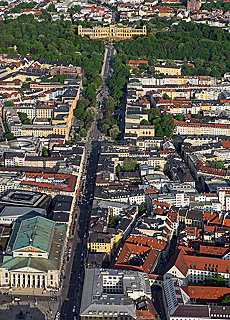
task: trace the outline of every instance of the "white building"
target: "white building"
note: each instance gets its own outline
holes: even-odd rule
[[[49,290],[52,289],[58,289],[60,284],[61,267],[66,241],[66,232],[67,226],[64,224],[54,224],[56,223],[41,216],[38,217],[30,218],[14,224],[11,236],[6,249],[6,254],[0,267],[0,286],[7,288],[41,288]]]
[[[165,194],[159,195],[158,200],[160,202],[162,202],[170,204],[172,206],[181,207],[185,207],[189,206],[190,200],[190,196],[185,193],[179,193],[179,192],[175,194]]]

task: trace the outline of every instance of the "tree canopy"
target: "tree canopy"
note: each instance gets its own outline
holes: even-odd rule
[[[179,25],[170,25],[170,32],[169,32],[159,28],[171,24],[174,20],[172,19],[167,21],[156,17],[150,20],[147,24],[148,36],[138,37],[131,41],[125,41],[117,43],[117,51],[127,63],[131,59],[148,59],[150,66],[150,71],[156,62],[157,64],[157,59],[174,60],[184,60],[185,63],[182,68],[182,74],[187,75],[204,75],[208,76],[219,77],[225,73],[230,71],[230,35],[227,31],[217,27],[211,27],[205,24],[197,24],[193,22],[188,22],[182,21]],[[186,61],[193,61],[194,65],[188,65]],[[145,22],[141,22],[143,25]]]
[[[20,112],[18,112],[19,117],[22,123],[25,124],[31,124],[31,122],[26,113]]]
[[[35,20],[32,14],[19,16],[17,19],[12,20],[8,18],[4,21],[0,21],[1,34],[0,43],[0,51],[6,53],[13,54],[18,53],[22,55],[30,54],[36,61],[42,57],[47,60],[68,62],[74,65],[80,66],[84,69],[85,73],[98,73],[101,69],[103,58],[103,53],[105,49],[105,44],[99,39],[94,40],[87,37],[82,37],[77,35],[77,27],[79,21],[73,24],[69,21],[63,21],[59,20],[51,22],[50,19],[50,14],[43,10],[43,21],[39,21]],[[88,22],[80,22],[84,26],[89,26],[92,24]],[[23,3],[14,8],[20,9],[19,6],[25,5],[28,7],[28,3]],[[15,51],[14,47],[16,44],[17,50]]]
[[[224,164],[225,163],[223,163],[219,161],[215,162],[214,163],[212,166],[213,168],[220,169],[226,169],[226,168]]]
[[[205,280],[204,281],[204,285],[208,286],[212,286],[216,287],[221,286],[221,287],[223,286],[227,286],[227,282],[224,276],[218,273],[213,274],[215,275],[210,275],[206,276]]]
[[[122,170],[125,171],[135,171],[135,170],[137,166],[137,160],[135,159],[129,158],[125,158],[123,162]]]

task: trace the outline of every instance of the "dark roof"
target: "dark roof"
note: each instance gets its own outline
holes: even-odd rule
[[[71,207],[71,203],[65,202],[56,202],[53,212],[54,210],[54,214],[56,212],[68,212],[69,214]]]
[[[90,237],[90,241],[88,242],[105,243],[110,243],[111,241],[111,235],[109,234],[97,232],[93,232]]]
[[[188,218],[197,219],[203,220],[203,213],[201,211],[197,210],[188,210],[187,215]]]
[[[71,196],[61,195],[57,195],[55,198],[56,201],[67,202],[72,203],[73,197]]]
[[[88,254],[88,258],[87,262],[88,266],[98,267],[102,267],[104,261],[106,257],[106,253],[90,253]]]
[[[196,306],[186,305],[179,305],[175,312],[174,311],[173,317],[189,317],[204,318],[208,318],[209,320],[209,311],[208,306],[202,306],[194,305]]]
[[[53,209],[54,213],[67,212],[69,215],[69,211],[70,213],[73,198],[70,196],[66,196],[58,195],[54,200],[56,201]]]
[[[68,223],[69,219],[69,213],[65,212],[56,212],[58,213],[54,213],[53,216],[53,221],[59,222]]]
[[[179,170],[181,171],[177,172],[178,178],[179,178],[181,182],[194,182],[194,180],[191,174],[188,170],[183,170],[185,171]]]
[[[226,318],[224,319],[228,318],[229,320],[230,316],[230,306],[220,306],[210,305],[210,311],[211,319],[215,319]]]

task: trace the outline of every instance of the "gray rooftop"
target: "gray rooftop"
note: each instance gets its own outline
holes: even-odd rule
[[[142,296],[146,296],[151,298],[151,293],[148,276],[146,274],[142,273],[124,270],[98,269],[95,268],[91,269],[87,269],[85,279],[82,298],[81,309],[80,313],[85,316],[87,315],[116,317],[126,315],[134,318],[136,317],[135,306],[133,299],[134,291],[136,299],[140,291],[141,291]]]

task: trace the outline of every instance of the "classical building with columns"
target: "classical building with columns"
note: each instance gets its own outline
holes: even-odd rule
[[[14,223],[12,232],[4,257],[3,262],[0,267],[0,287],[10,288],[19,287],[24,288],[28,287],[36,289],[37,288],[43,288],[47,290],[55,289],[59,288],[62,262],[63,258],[64,250],[66,243],[66,234],[67,228],[66,224],[56,223],[43,217],[40,216],[31,218],[18,222]]]

